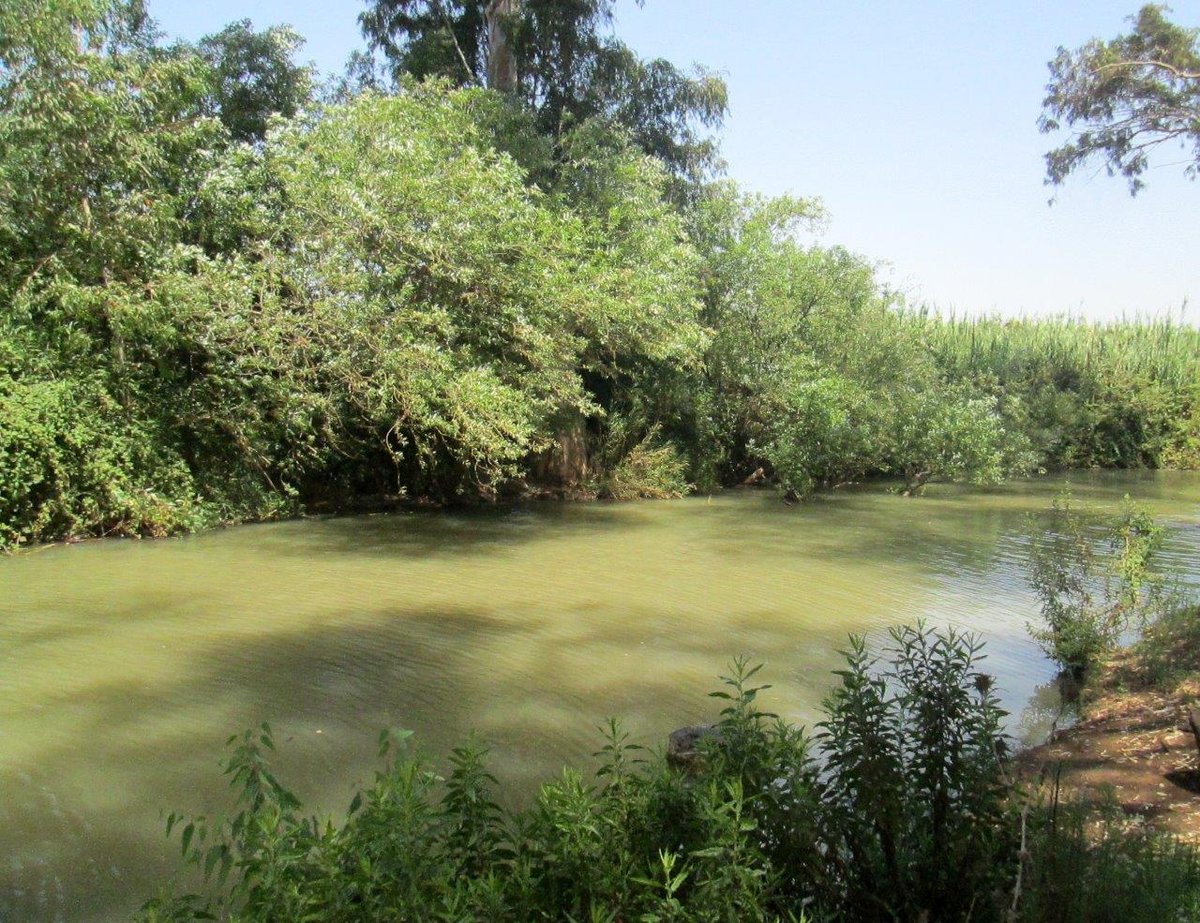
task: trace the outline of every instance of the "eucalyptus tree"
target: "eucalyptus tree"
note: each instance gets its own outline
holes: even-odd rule
[[[211,69],[208,107],[220,119],[236,141],[260,141],[265,137],[268,121],[273,114],[290,118],[311,101],[314,81],[311,67],[297,63],[294,59],[305,41],[289,26],[275,26],[259,31],[254,30],[250,20],[246,19],[229,24],[223,29],[200,40],[197,49]]]
[[[644,60],[608,31],[613,19],[613,0],[369,0],[359,20],[371,49],[384,57],[395,80],[406,74],[419,78],[441,76],[458,85],[486,86],[517,97],[533,111],[539,131],[557,137],[592,118],[624,127],[642,150],[661,159],[676,176],[694,183],[717,166],[716,145],[702,130],[719,127],[726,111],[727,93],[722,79],[700,68],[688,74],[664,59]]]
[[[1125,177],[1134,195],[1144,185],[1142,177],[1149,166],[1151,152],[1164,145],[1177,144],[1185,150],[1185,172],[1194,179],[1200,172],[1200,28],[1189,28],[1168,20],[1166,6],[1146,5],[1131,19],[1134,29],[1111,40],[1093,39],[1073,52],[1061,47],[1049,66],[1051,74],[1039,127],[1046,133],[1066,128],[1076,130],[1073,137],[1046,155],[1047,181],[1057,186],[1084,164],[1099,159],[1109,175]]]

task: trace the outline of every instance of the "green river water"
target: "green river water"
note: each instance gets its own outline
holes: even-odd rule
[[[716,678],[736,653],[767,662],[765,707],[801,723],[814,721],[849,631],[884,639],[887,626],[918,619],[970,628],[983,635],[1016,738],[1035,739],[1058,709],[1051,668],[1025,631],[1038,608],[1022,577],[1027,513],[1045,508],[1064,480],[1054,477],[980,490],[935,485],[924,498],[910,501],[874,488],[836,493],[790,508],[769,492],[734,492],[673,502],[550,504],[462,513],[408,513],[266,524],[162,541],[103,541],[36,549],[0,560],[0,920],[123,920],[177,868],[178,845],[164,837],[164,812],[221,813],[231,804],[219,767],[226,736],[266,720],[275,727],[281,775],[315,810],[339,812],[374,770],[377,733],[386,726],[410,728],[436,763],[473,728],[492,744],[492,768],[519,801],[568,762],[584,768],[601,742],[596,727],[607,715],[621,716],[637,742],[659,746],[673,727],[713,719]],[[1196,581],[1200,565],[1200,474],[1196,473],[1073,474],[1077,498],[1113,509],[1128,492],[1175,529],[1166,558]]]

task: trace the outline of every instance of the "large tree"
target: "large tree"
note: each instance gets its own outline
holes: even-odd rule
[[[1110,175],[1123,175],[1134,195],[1143,185],[1142,176],[1150,165],[1150,153],[1164,144],[1177,143],[1187,151],[1185,173],[1194,178],[1200,171],[1200,28],[1186,28],[1168,20],[1165,6],[1147,5],[1132,19],[1133,30],[1110,41],[1095,38],[1073,52],[1061,47],[1049,65],[1051,76],[1039,125],[1043,133],[1068,128],[1076,132],[1068,141],[1046,154],[1048,182],[1057,186],[1082,165],[1097,158]]]
[[[591,119],[605,120],[624,128],[643,150],[661,159],[675,175],[691,180],[699,179],[716,164],[715,144],[702,130],[719,126],[726,110],[726,87],[720,78],[700,69],[688,74],[663,59],[644,60],[611,34],[613,0],[369,0],[359,20],[372,50],[382,54],[394,78],[444,76],[459,85],[484,85],[518,96],[533,110],[540,130],[553,136]]]
[[[313,84],[311,67],[295,63],[294,57],[305,41],[289,26],[277,26],[255,32],[249,19],[228,24],[221,32],[203,37],[197,49],[211,69],[211,89],[208,97],[209,109],[222,120],[234,139],[244,141],[262,141],[270,117],[276,114],[291,118],[311,99]]]

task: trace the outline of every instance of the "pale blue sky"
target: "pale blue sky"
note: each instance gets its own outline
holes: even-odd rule
[[[1043,153],[1052,142],[1035,128],[1050,59],[1059,44],[1074,47],[1093,36],[1110,37],[1123,30],[1141,0],[967,0],[806,2],[798,0],[650,0],[640,10],[632,0],[618,0],[617,33],[644,56],[662,56],[684,66],[697,61],[722,73],[730,87],[730,114],[721,135],[730,176],[753,190],[821,197],[832,217],[822,237],[885,264],[882,275],[914,301],[964,313],[1069,313],[1098,318],[1177,313],[1187,299],[1189,323],[1200,324],[1200,184],[1182,177],[1183,150],[1166,152],[1135,199],[1121,179],[1082,171],[1056,192],[1043,185]],[[350,51],[363,45],[355,20],[362,4],[349,0],[262,0],[258,2],[149,0],[151,12],[169,35],[194,39],[235,19],[250,18],[257,28],[287,21],[309,40],[303,54],[325,73],[338,72]],[[1200,26],[1200,0],[1174,3],[1175,21]]]

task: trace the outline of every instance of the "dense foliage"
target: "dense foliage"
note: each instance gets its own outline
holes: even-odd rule
[[[540,81],[534,97],[401,77],[388,93],[343,87],[333,102],[314,102],[311,73],[291,60],[300,42],[292,32],[237,23],[195,45],[163,45],[137,0],[15,0],[0,7],[0,545],[88,534],[157,534],[371,497],[472,501],[532,490],[617,497],[669,496],[757,478],[800,496],[820,487],[885,475],[913,494],[935,479],[989,481],[1040,465],[1195,466],[1200,458],[1200,380],[1196,332],[1172,325],[1097,327],[1068,323],[952,322],[905,312],[860,256],[805,241],[821,210],[810,200],[758,198],[691,171],[682,197],[680,161],[647,135],[658,117],[690,119],[688,102],[642,99],[638,82],[549,126],[543,116],[551,79],[583,79],[569,67],[619,50],[602,32],[607,4],[578,4],[574,52],[538,3],[522,5],[546,43],[522,78]],[[411,71],[421,22],[389,23],[409,37],[389,51]],[[479,4],[447,5],[463,17]]]
[[[1135,467],[1200,468],[1200,330],[1170,320],[1100,324],[1062,318],[1033,320],[953,319],[914,315],[912,320],[923,327],[923,336],[947,378],[972,382],[979,389],[996,397],[1006,429],[1024,434],[1038,450],[1041,465],[1052,468]]]
[[[353,798],[344,824],[305,816],[297,798],[272,773],[267,755],[274,746],[269,727],[232,738],[226,772],[240,800],[232,819],[169,817],[167,833],[178,833],[185,859],[201,868],[207,884],[202,894],[160,896],[142,908],[143,921],[218,919],[421,920],[860,921],[1081,921],[1186,919],[1200,907],[1200,866],[1195,851],[1168,841],[1105,829],[1098,838],[1067,805],[1038,806],[1013,785],[1005,770],[999,712],[975,640],[953,633],[897,628],[883,664],[854,640],[815,738],[758,709],[757,669],[738,661],[717,697],[726,706],[697,758],[678,769],[628,743],[618,724],[611,721],[594,782],[571,770],[543,787],[528,809],[501,811],[483,747],[475,740],[453,751],[446,777],[396,748],[406,735],[380,735],[385,764],[373,785]]]

